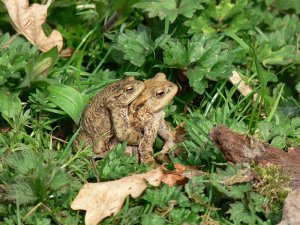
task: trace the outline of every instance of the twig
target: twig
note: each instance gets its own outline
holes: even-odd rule
[[[44,204],[41,202],[39,203],[28,212],[22,219],[22,221],[24,221],[35,211],[41,206],[42,206],[52,214],[54,215],[59,222],[60,223],[62,224],[62,222],[59,218],[59,217],[56,216],[54,212],[52,212],[52,210]]]
[[[91,158],[93,159],[91,159],[95,173],[96,179],[99,184],[100,180],[99,174],[97,168],[97,164],[94,157]]]
[[[53,139],[57,140],[66,144],[67,142],[68,144],[68,142],[64,140],[54,136],[50,135],[52,139]]]

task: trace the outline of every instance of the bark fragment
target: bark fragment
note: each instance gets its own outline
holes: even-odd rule
[[[300,152],[298,148],[290,149],[288,153],[260,141],[254,137],[242,134],[237,133],[222,125],[220,125],[210,131],[210,136],[211,138],[227,160],[233,163],[247,163],[254,162],[256,165],[263,166],[267,164],[272,164],[277,165],[282,167],[284,173],[291,177],[290,183],[290,187],[293,189],[300,187]]]

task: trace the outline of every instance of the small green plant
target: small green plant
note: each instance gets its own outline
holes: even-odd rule
[[[134,173],[142,173],[147,171],[147,166],[145,165],[138,165],[137,157],[135,156],[130,156],[125,154],[124,152],[126,147],[126,143],[124,143],[116,146],[116,148],[107,154],[106,158],[100,161],[99,169],[99,173],[100,177],[105,179],[106,180],[112,180],[119,179],[125,176],[127,176]],[[149,166],[148,169],[150,168]]]
[[[258,124],[258,128],[257,132],[261,138],[265,141],[269,142],[271,145],[276,147],[282,149],[292,146],[298,146],[300,142],[299,136],[300,134],[300,119],[299,117],[289,118],[277,117],[277,119],[273,122],[262,121]]]

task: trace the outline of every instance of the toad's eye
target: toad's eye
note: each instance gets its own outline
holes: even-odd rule
[[[163,91],[157,91],[156,94],[157,99],[158,98],[162,98],[164,96],[165,92]]]
[[[125,88],[125,91],[128,93],[130,93],[135,89],[131,86],[129,86]]]

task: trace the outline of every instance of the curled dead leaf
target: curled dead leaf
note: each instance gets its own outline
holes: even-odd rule
[[[160,168],[153,170],[149,171],[143,174],[136,174],[114,181],[105,182],[101,183],[89,183],[85,184],[71,204],[71,208],[74,210],[86,210],[85,221],[85,225],[96,225],[105,218],[109,216],[114,215],[121,210],[122,207],[127,196],[130,195],[134,198],[139,197],[147,187],[145,180],[150,184],[154,186],[159,186],[161,182],[162,170]]]
[[[37,44],[40,50],[44,52],[48,51],[55,46],[57,46],[59,52],[62,48],[63,44],[63,39],[61,34],[58,30],[53,30],[51,34],[47,37],[42,28],[42,24],[44,24],[46,20],[47,12],[48,8],[53,1],[49,0],[46,5],[42,5],[34,3],[30,7],[28,0],[2,0],[6,6],[10,17],[13,24],[18,33],[23,35],[33,44]]]
[[[178,163],[174,163],[175,170],[173,171],[167,171],[165,168],[165,171],[161,178],[162,182],[166,184],[170,187],[171,187],[177,184],[180,185],[187,183],[188,179],[190,179],[194,177],[203,175],[205,173],[204,172],[197,169],[197,167],[184,165]]]

